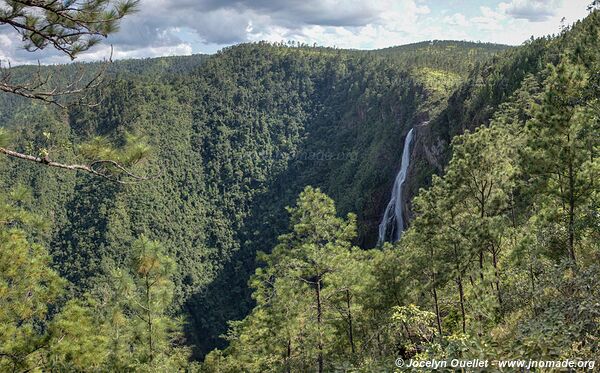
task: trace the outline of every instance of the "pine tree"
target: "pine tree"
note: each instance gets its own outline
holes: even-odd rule
[[[499,260],[504,241],[509,237],[511,221],[514,225],[514,217],[507,213],[513,210],[512,201],[516,188],[517,177],[520,173],[518,151],[521,141],[513,133],[518,132],[518,125],[510,125],[502,123],[502,118],[498,118],[488,127],[480,127],[475,132],[460,136],[453,141],[453,156],[444,178],[447,183],[447,187],[451,189],[460,212],[457,217],[466,223],[461,232],[468,242],[478,252],[479,276],[483,288],[487,288],[484,274],[486,270],[486,256],[491,255],[491,262],[493,269],[493,279],[498,305],[502,306],[502,298],[500,286]]]
[[[589,167],[597,161],[596,156],[599,142],[597,134],[598,126],[598,114],[592,112],[589,106],[584,105],[582,96],[588,83],[588,75],[583,67],[571,63],[565,56],[557,66],[550,66],[541,103],[534,111],[534,119],[528,121],[528,144],[529,170],[535,183],[533,187],[540,191],[539,195],[547,199],[539,202],[547,209],[545,213],[549,218],[557,222],[563,234],[561,240],[567,248],[567,257],[575,263],[578,232],[581,226],[581,207],[592,194],[594,181],[599,177]]]
[[[98,319],[96,304],[92,301],[84,301],[73,299],[68,302],[52,320],[49,325],[49,336],[46,360],[47,369],[62,371],[78,371],[105,370],[107,366],[109,355],[108,343],[109,339],[105,331],[105,324]]]
[[[25,190],[19,188],[7,195],[0,194],[0,371],[18,371],[32,369],[40,366],[44,348],[47,344],[47,335],[40,326],[47,323],[50,306],[58,301],[65,283],[50,266],[50,256],[42,246],[31,241],[31,237],[22,228],[26,228],[34,232],[41,222],[39,218],[21,209],[18,204],[28,195]]]
[[[352,265],[351,242],[356,236],[355,216],[350,214],[346,219],[337,217],[333,201],[317,189],[307,186],[300,195],[294,208],[289,208],[290,218],[290,232],[279,237],[279,243],[270,254],[260,254],[259,259],[265,263],[265,268],[259,268],[251,281],[257,306],[247,318],[233,329],[231,335],[231,345],[226,351],[239,363],[245,361],[252,362],[252,366],[244,366],[251,371],[292,371],[313,370],[323,372],[331,369],[332,362],[327,360],[333,353],[336,342],[340,336],[336,332],[337,323],[332,322],[341,312],[345,320],[339,334],[345,335],[345,354],[350,355],[357,350],[353,334],[353,306],[352,301],[356,288],[349,277],[344,277],[343,272]],[[208,365],[217,370],[223,370],[215,367],[226,363],[219,352],[213,352],[207,359]],[[246,353],[251,355],[244,359]]]
[[[115,370],[156,371],[169,371],[182,369],[188,365],[189,349],[178,345],[182,344],[182,321],[169,315],[169,310],[173,302],[174,283],[171,279],[175,270],[175,262],[165,254],[163,246],[143,236],[134,242],[132,249],[133,253],[129,270],[112,268],[107,264],[109,274],[92,293],[95,302],[103,305],[103,312],[98,316],[106,326],[109,352],[108,364]]]

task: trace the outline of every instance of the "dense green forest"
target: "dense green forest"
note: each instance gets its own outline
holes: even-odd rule
[[[531,40],[518,47],[439,40],[369,52],[265,43],[241,44],[215,54],[115,62],[108,68],[106,82],[87,97],[98,105],[74,105],[67,110],[0,93],[0,146],[62,162],[83,162],[96,155],[125,161],[133,172],[151,179],[126,184],[4,157],[0,163],[0,371],[205,371],[210,372],[393,371],[395,359],[510,358],[598,360],[600,331],[600,200],[600,102],[599,10],[554,36]],[[377,230],[400,162],[404,137],[411,128],[416,129],[404,199],[411,226],[399,242],[376,248]],[[92,75],[98,63],[52,67],[56,85],[81,67]],[[36,73],[35,67],[18,67],[13,74],[23,80]]]

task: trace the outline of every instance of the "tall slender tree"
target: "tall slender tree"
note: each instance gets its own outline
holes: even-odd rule
[[[593,184],[598,176],[588,172],[589,166],[596,161],[599,140],[597,135],[598,121],[598,116],[584,103],[582,95],[588,83],[588,75],[583,67],[570,62],[567,57],[563,57],[557,66],[549,66],[549,75],[545,83],[545,88],[541,104],[535,108],[533,120],[528,121],[528,148],[529,170],[535,183],[534,187],[541,191],[540,196],[557,201],[559,209],[552,208],[553,204],[545,204],[561,223],[567,254],[571,261],[576,262],[577,234],[580,208],[593,191]]]

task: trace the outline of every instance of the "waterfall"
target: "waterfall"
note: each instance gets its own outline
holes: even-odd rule
[[[402,187],[406,179],[406,175],[410,162],[410,149],[413,138],[413,129],[411,129],[405,138],[403,150],[400,170],[397,175],[394,183],[389,202],[385,210],[383,218],[379,226],[378,245],[382,245],[386,241],[390,241],[395,242],[399,240],[404,229],[402,195]]]

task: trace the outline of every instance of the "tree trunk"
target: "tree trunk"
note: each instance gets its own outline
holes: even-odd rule
[[[291,341],[292,340],[288,339],[286,355],[286,371],[287,373],[291,373]]]
[[[432,289],[434,301],[434,305],[437,325],[439,337],[443,336],[442,335],[441,317],[439,307],[437,292],[437,289],[435,284],[436,280],[436,275],[434,271],[433,276],[433,289]]]
[[[515,228],[517,227],[516,221],[515,206],[514,197],[514,193],[512,189],[510,193],[511,217],[512,227]]]
[[[437,281],[437,275],[435,269],[432,269],[432,290],[434,301],[434,306],[439,337],[442,336],[441,317],[439,309],[439,305],[436,285]],[[430,262],[431,264],[435,263],[434,256],[434,252],[433,245],[430,244]]]
[[[457,279],[460,301],[461,310],[462,322],[462,329],[463,333],[466,333],[466,318],[464,302],[464,292],[462,280],[462,277],[459,275]]]
[[[153,361],[154,356],[153,333],[153,327],[151,309],[151,299],[150,290],[151,286],[149,282],[148,276],[145,277],[146,297],[147,319],[147,325],[149,336],[148,335],[149,349],[149,357],[150,361]]]
[[[322,315],[321,292],[321,277],[317,275],[316,286],[316,291],[317,313],[317,317],[318,339],[317,345],[318,349],[318,355],[317,359],[318,365],[318,373],[323,373],[324,362],[323,359],[323,346],[321,325],[322,321]]]
[[[482,285],[484,281],[483,267],[484,257],[483,247],[481,247],[479,251],[479,264],[480,278]],[[483,218],[485,217],[485,185],[487,184],[484,184],[484,188],[481,192],[480,216],[481,222],[483,222]]]
[[[502,309],[502,298],[500,288],[500,282],[499,271],[497,265],[497,257],[498,253],[496,249],[495,248],[492,252],[492,259],[495,275],[496,292],[500,308],[501,311]]]
[[[538,316],[537,315],[537,310],[535,305],[535,301],[536,283],[534,269],[534,257],[531,249],[528,245],[529,269],[529,273],[531,285],[530,300],[532,308],[534,315]]]
[[[459,293],[462,321],[462,327],[463,333],[466,333],[466,319],[464,301],[464,294],[462,274],[461,275],[460,265],[458,261],[459,257],[457,248],[455,243],[453,246],[455,258],[456,262],[455,263],[456,267],[457,279],[456,279],[458,287]],[[472,277],[471,280],[472,282]]]
[[[348,318],[349,336],[349,342],[351,347],[351,351],[354,356],[355,353],[355,345],[353,335],[353,320],[352,316],[351,307],[350,291],[346,288],[346,292],[347,314]]]
[[[574,186],[575,181],[574,178],[573,166],[571,161],[569,161],[569,213],[568,220],[569,218],[568,227],[568,246],[570,259],[575,263],[576,261],[574,245],[575,238],[574,225],[575,225],[574,220],[575,203]]]
[[[479,271],[481,283],[483,284],[484,282],[483,266],[484,256],[483,249],[480,249],[479,254]]]

